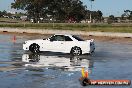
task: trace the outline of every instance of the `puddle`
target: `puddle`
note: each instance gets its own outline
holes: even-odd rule
[[[12,88],[12,84],[14,88],[65,88],[63,87],[70,88],[82,88],[78,80],[81,76],[81,68],[85,66],[85,70],[88,70],[90,79],[128,79],[132,80],[132,68],[131,70],[132,64],[131,65],[132,59],[132,45],[123,44],[119,43],[112,43],[105,41],[106,42],[95,41],[96,49],[94,54],[90,56],[85,55],[83,56],[76,57],[72,57],[67,54],[53,53],[47,52],[41,53],[38,55],[33,54],[25,52],[22,49],[22,44],[25,40],[41,38],[45,38],[49,36],[45,35],[27,35],[23,34],[19,35],[16,35],[16,39],[17,39],[15,43],[12,42],[11,39],[15,34],[1,34],[0,37],[0,87],[3,88]],[[131,86],[107,86],[107,88],[130,88]],[[89,88],[97,88],[97,86],[89,86]],[[98,88],[106,88],[106,86],[98,86]]]

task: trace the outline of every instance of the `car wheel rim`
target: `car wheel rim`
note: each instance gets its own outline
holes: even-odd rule
[[[40,52],[39,51],[39,48],[36,44],[33,48],[33,52],[36,53]]]
[[[80,48],[77,47],[73,49],[73,55],[80,55],[81,53],[81,52]]]

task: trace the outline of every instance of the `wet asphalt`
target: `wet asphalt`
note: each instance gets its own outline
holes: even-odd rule
[[[96,48],[95,52],[91,55],[84,55],[76,57],[73,57],[68,54],[59,53],[47,52],[43,52],[39,54],[36,55],[29,52],[26,52],[22,50],[22,45],[25,40],[50,37],[48,36],[50,35],[33,35],[19,34],[21,35],[15,34],[0,34],[0,88],[84,88],[80,84],[78,79],[81,77],[81,68],[84,67],[86,68],[84,69],[89,71],[89,78],[92,79],[127,79],[132,80],[132,45],[130,44],[125,44],[114,42],[103,42],[95,41]],[[85,88],[132,88],[131,84],[130,86],[88,86]],[[16,41],[13,41],[14,36],[16,37]]]

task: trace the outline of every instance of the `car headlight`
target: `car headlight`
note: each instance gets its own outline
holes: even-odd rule
[[[28,42],[26,41],[22,44],[26,44]]]

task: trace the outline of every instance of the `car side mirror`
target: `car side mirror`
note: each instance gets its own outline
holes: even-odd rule
[[[49,38],[45,40],[52,41],[53,41],[53,40]]]
[[[50,41],[49,37],[48,39],[45,39],[49,41]]]

